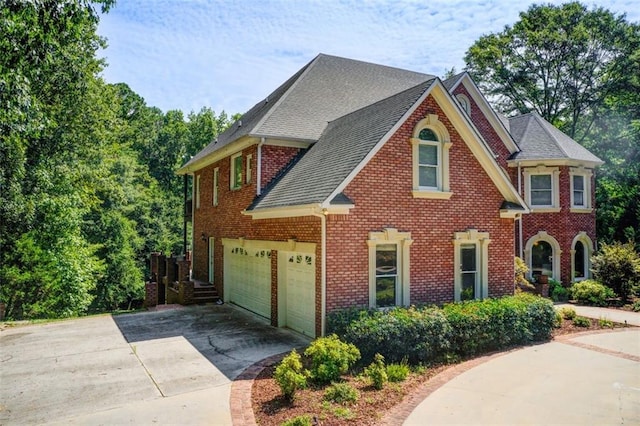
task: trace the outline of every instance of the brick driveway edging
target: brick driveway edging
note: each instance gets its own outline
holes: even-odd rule
[[[501,357],[533,346],[556,342],[578,346],[583,346],[576,342],[571,342],[572,339],[587,335],[615,332],[622,330],[599,330],[574,333],[558,336],[548,341],[536,343],[482,356],[457,364],[453,365],[435,376],[404,397],[402,401],[386,413],[381,420],[380,426],[401,426],[418,405],[431,394],[456,377],[480,365]],[[230,400],[232,422],[234,426],[257,426],[252,405],[252,389],[255,378],[266,368],[282,360],[290,352],[285,352],[264,359],[252,365],[246,369],[232,382]],[[599,349],[598,351],[637,361],[638,357],[626,354]]]
[[[230,407],[232,423],[235,426],[257,426],[252,405],[252,389],[255,378],[266,368],[271,366],[280,361],[291,352],[284,352],[284,353],[273,355],[255,363],[247,368],[232,382],[230,396]]]

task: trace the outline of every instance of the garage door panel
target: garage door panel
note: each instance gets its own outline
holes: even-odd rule
[[[228,300],[236,304],[267,318],[271,316],[271,250],[253,250],[240,247],[232,247],[224,254],[228,256],[225,274],[225,281],[229,294]]]
[[[286,325],[290,328],[310,336],[315,336],[315,255],[304,253],[286,253],[286,264],[284,273],[286,274]]]

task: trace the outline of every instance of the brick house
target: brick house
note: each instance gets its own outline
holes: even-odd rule
[[[321,54],[248,112],[178,171],[193,176],[193,279],[214,283],[225,302],[232,302],[270,319],[273,326],[286,326],[311,336],[324,334],[326,313],[350,306],[382,307],[500,296],[513,293],[514,255],[521,255],[535,271],[567,282],[588,276],[588,259],[595,242],[594,169],[601,161],[534,113],[507,119],[494,112],[466,72],[443,82],[434,76]]]

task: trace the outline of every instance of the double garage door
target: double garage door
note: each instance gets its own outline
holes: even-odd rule
[[[278,325],[286,326],[309,336],[315,337],[315,255],[307,253],[279,251],[278,256]],[[268,319],[271,319],[271,264],[272,250],[256,249],[235,246],[225,246],[224,278],[225,288],[225,300],[243,307]]]

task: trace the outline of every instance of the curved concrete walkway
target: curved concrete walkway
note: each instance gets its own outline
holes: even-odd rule
[[[640,329],[631,328],[615,331],[577,334],[560,337],[551,342],[478,359],[455,367],[420,390],[416,396],[425,399],[412,403],[410,397],[404,407],[387,419],[387,424],[421,425],[468,424],[478,425],[549,424],[577,425],[592,424],[640,424]],[[605,318],[632,325],[640,324],[640,314],[607,309],[571,305],[579,315],[596,318]],[[405,419],[402,411],[411,413]]]

